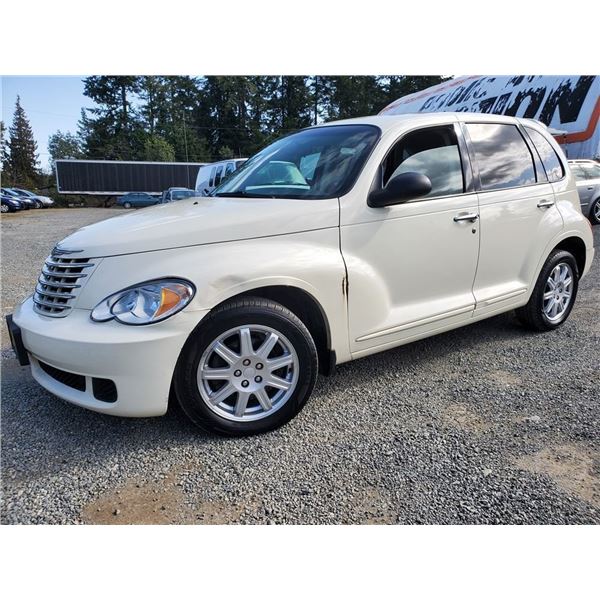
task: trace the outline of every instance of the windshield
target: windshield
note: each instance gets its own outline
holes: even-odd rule
[[[250,159],[217,188],[213,192],[212,196],[235,196],[312,199],[337,197],[346,193],[354,183],[364,163],[379,137],[380,132],[377,127],[368,125],[337,125],[304,130],[276,141]]]

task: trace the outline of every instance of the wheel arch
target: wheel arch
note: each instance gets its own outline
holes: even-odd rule
[[[331,332],[329,321],[321,303],[309,292],[297,286],[276,284],[278,285],[265,285],[251,288],[230,296],[223,300],[211,310],[214,310],[228,302],[245,297],[259,297],[277,302],[290,310],[304,323],[313,338],[317,349],[319,361],[319,372],[327,376],[334,372],[336,363],[335,351],[332,349]]]
[[[587,251],[585,243],[582,238],[575,236],[570,236],[560,241],[551,251],[552,252],[556,250],[564,250],[570,252],[574,257],[576,261],[580,278],[585,271],[587,256]]]

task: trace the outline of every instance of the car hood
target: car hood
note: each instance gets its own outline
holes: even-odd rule
[[[66,238],[57,245],[59,251],[75,251],[76,258],[102,257],[183,247],[295,233],[305,231],[339,226],[339,204],[337,198],[324,200],[309,200],[258,198],[235,198],[195,197],[177,202],[154,206],[102,221],[82,228]]]

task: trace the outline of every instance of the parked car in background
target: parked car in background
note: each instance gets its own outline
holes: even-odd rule
[[[600,163],[593,160],[569,160],[569,166],[576,179],[577,190],[579,195],[582,211],[589,219],[594,224],[600,224]]]
[[[189,188],[172,187],[162,193],[161,199],[161,203],[167,203],[191,197],[198,194],[193,190],[187,189]]]
[[[159,199],[155,196],[142,192],[133,192],[122,195],[117,201],[117,205],[127,209],[132,208],[140,208],[155,205],[159,203]]]
[[[30,199],[21,196],[9,188],[1,188],[1,193],[16,200],[20,202],[23,209],[27,210],[33,208],[37,208],[37,204]]]
[[[33,293],[7,318],[13,346],[22,365],[30,363],[33,377],[50,392],[80,406],[112,415],[146,417],[164,414],[172,397],[195,424],[222,434],[245,435],[269,431],[293,418],[307,402],[319,373],[331,374],[337,365],[513,310],[524,327],[547,332],[563,325],[576,301],[579,282],[590,270],[594,254],[593,234],[581,211],[575,181],[561,149],[543,124],[513,117],[463,112],[369,117],[336,122],[299,131],[268,145],[210,196],[100,222],[82,228],[59,243],[45,262]]]
[[[9,195],[2,193],[1,196],[1,212],[4,213],[20,211],[23,208],[21,202],[15,198]]]
[[[36,204],[37,208],[48,208],[54,205],[54,201],[50,197],[44,196],[39,195],[29,191],[14,187],[10,189],[21,197],[27,198],[33,200]]]
[[[204,166],[199,169],[196,181],[195,189],[198,194],[203,196],[207,196],[228,177],[237,170],[245,163],[247,159],[230,159],[209,164]]]

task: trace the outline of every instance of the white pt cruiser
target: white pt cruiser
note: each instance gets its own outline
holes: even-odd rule
[[[165,414],[170,397],[198,425],[223,434],[239,435],[263,432],[283,424],[299,412],[311,394],[318,372],[329,374],[339,364],[515,309],[521,323],[540,331],[556,328],[567,319],[576,297],[579,280],[589,271],[594,251],[590,224],[582,215],[574,180],[561,150],[542,124],[516,118],[464,113],[364,117],[310,128],[280,139],[257,154],[215,190],[211,197],[198,197],[135,212],[82,228],[57,245],[44,265],[34,293],[8,319],[13,344],[22,364],[30,363],[33,377],[51,393],[80,406],[112,415],[143,417]]]

